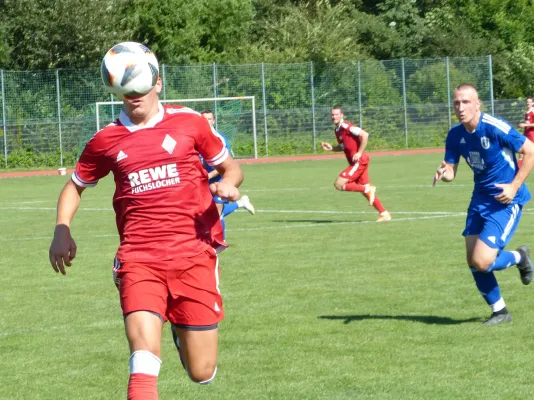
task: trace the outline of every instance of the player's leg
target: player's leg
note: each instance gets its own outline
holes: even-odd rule
[[[168,283],[172,299],[169,304],[168,318],[172,323],[173,336],[183,365],[191,379],[195,382],[202,384],[210,383],[214,379],[217,368],[218,338],[218,323],[223,319],[224,315],[221,296],[218,287],[219,282],[218,259],[215,251],[209,250],[197,256],[181,260],[179,279],[170,279]]]
[[[499,207],[495,210],[488,209],[484,211],[484,224],[482,230],[480,231],[478,241],[474,244],[471,256],[468,260],[468,263],[479,271],[486,272],[496,271],[506,269],[517,264],[521,278],[524,284],[528,284],[532,279],[532,266],[529,257],[530,252],[527,246],[521,246],[517,251],[506,251],[504,249],[512,237],[516,230],[520,220],[522,212],[522,207],[517,204],[512,204],[504,208]]]
[[[363,194],[369,202],[369,205],[372,205],[379,212],[379,216],[376,222],[385,222],[391,220],[391,215],[385,208],[381,202],[380,198],[376,194],[376,187],[370,183],[368,168],[369,164],[361,165],[355,175],[355,183],[361,184],[365,186],[366,190]]]
[[[121,306],[125,320],[125,329],[130,348],[130,378],[128,384],[128,400],[139,400],[144,399],[153,400],[158,398],[157,389],[157,381],[161,364],[160,356],[161,334],[167,303],[167,289],[164,281],[164,277],[158,269],[142,264],[127,263],[121,266],[116,262],[114,272],[116,276],[115,281],[118,285],[121,299]]]
[[[125,317],[125,328],[130,348],[130,376],[128,384],[128,400],[158,400],[157,381],[161,365],[160,355],[161,349],[161,335],[163,324],[163,318],[157,315],[146,311],[138,311],[130,314]]]
[[[218,343],[218,324],[206,326],[185,326],[173,325],[173,330],[175,337],[175,343],[179,351],[180,359],[191,380],[200,384],[207,384],[212,382],[215,377],[217,369]]]

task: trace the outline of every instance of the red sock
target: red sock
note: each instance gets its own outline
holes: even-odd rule
[[[158,377],[151,375],[139,373],[132,373],[130,377],[128,384],[128,391],[127,400],[158,400],[157,383]]]
[[[345,191],[362,192],[362,193],[365,192],[366,188],[366,186],[361,184],[357,184],[357,183],[352,182],[344,185],[344,189]]]
[[[387,211],[386,210],[382,204],[379,198],[377,197],[376,196],[373,205],[376,210],[380,213],[385,212],[383,211]]]

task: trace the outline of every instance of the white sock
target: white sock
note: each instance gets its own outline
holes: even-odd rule
[[[512,251],[510,252],[514,255],[515,259],[515,264],[518,264],[521,260],[521,256],[519,252],[517,251]]]
[[[492,311],[495,312],[496,312],[500,311],[505,308],[505,303],[502,297],[497,301],[497,302],[491,305]]]
[[[143,374],[155,376],[158,376],[160,369],[162,361],[156,356],[152,353],[148,351],[142,350],[138,350],[131,354],[129,362],[130,366],[130,374],[140,373]]]

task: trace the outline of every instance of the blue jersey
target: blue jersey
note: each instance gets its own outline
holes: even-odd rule
[[[501,188],[496,187],[495,184],[512,183],[518,169],[515,153],[519,151],[525,141],[525,137],[504,121],[488,114],[482,113],[478,124],[474,132],[468,132],[462,124],[457,125],[451,128],[446,139],[445,162],[452,164],[458,164],[461,155],[474,172],[474,187],[472,200],[476,202],[498,202],[494,197],[502,192]],[[524,183],[518,191],[512,203],[523,205],[530,200],[531,195]]]
[[[231,149],[230,144],[228,140],[224,135],[219,132],[217,132],[217,133],[224,142],[225,146],[229,153],[230,155],[231,153]],[[202,162],[205,168],[208,173],[216,169],[214,167],[209,165],[202,160]],[[216,177],[210,179],[209,182],[210,184],[216,182],[220,181],[222,178],[221,174],[216,176]]]

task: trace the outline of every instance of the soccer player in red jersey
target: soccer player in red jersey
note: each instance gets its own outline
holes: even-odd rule
[[[52,269],[64,275],[76,254],[76,245],[71,235],[70,227],[85,188],[94,186],[109,173],[113,173],[116,188],[113,201],[120,242],[113,271],[120,295],[126,334],[130,349],[130,376],[128,387],[128,400],[153,400],[158,398],[157,379],[160,368],[162,327],[165,321],[170,321],[179,346],[180,358],[190,378],[197,383],[210,383],[215,376],[218,350],[218,324],[223,318],[223,305],[219,289],[218,250],[225,248],[218,211],[213,199],[214,195],[233,201],[240,199],[238,187],[243,179],[242,171],[204,117],[189,108],[177,106],[162,106],[158,97],[163,84],[159,78],[152,90],[139,98],[124,98],[122,112],[117,120],[95,134],[83,151],[71,179],[65,185],[58,199],[56,226],[49,253]],[[224,178],[210,185],[199,155],[210,165],[214,166]]]
[[[527,110],[525,114],[525,118],[523,122],[519,123],[519,127],[524,128],[524,134],[530,141],[534,142],[534,99],[530,97],[526,99],[526,106]],[[523,159],[523,155],[521,153],[518,162],[518,166],[521,167]]]
[[[374,206],[379,213],[378,222],[382,222],[391,220],[391,214],[385,209],[380,200],[376,195],[376,187],[370,183],[368,171],[370,157],[364,152],[368,142],[368,132],[343,119],[344,115],[341,106],[334,106],[331,111],[331,119],[335,126],[335,133],[338,144],[334,147],[330,143],[322,142],[321,144],[322,148],[327,151],[343,151],[349,164],[349,166],[340,173],[334,183],[336,190],[345,191],[361,192],[368,200],[370,205]]]

